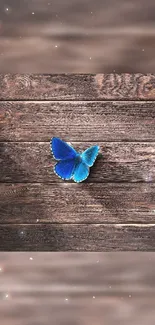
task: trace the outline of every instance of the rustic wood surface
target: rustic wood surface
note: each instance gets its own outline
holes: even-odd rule
[[[37,224],[23,225],[25,224],[5,225],[1,224],[0,229],[0,251],[20,251],[25,251],[30,250],[37,251],[119,251],[140,251],[138,250],[147,251],[154,251],[155,247],[155,224],[81,224],[55,224],[51,222],[50,224]]]
[[[155,137],[155,129],[154,125],[155,117],[155,102],[127,102],[99,102],[95,101],[91,102],[86,102],[82,101],[76,102],[68,102],[64,101],[60,102],[21,102],[17,101],[13,102],[5,102],[0,102],[1,122],[1,129],[0,141],[50,141],[51,135],[62,137],[71,141],[76,141],[81,139],[85,141],[154,141]]]
[[[34,75],[28,74],[23,75],[21,74],[1,74],[0,79],[1,88],[0,89],[0,99],[3,100],[105,100],[121,100],[155,100],[155,74],[148,74],[144,75],[139,73],[137,74],[126,74],[128,73],[120,74],[81,74],[77,74],[32,74]]]
[[[148,143],[144,142],[96,142],[100,147],[100,155],[94,165],[91,169],[89,178],[84,183],[76,184],[77,188],[85,183],[98,182],[102,183],[103,182],[145,182],[147,183],[155,180],[155,142]],[[48,142],[0,142],[1,160],[1,169],[0,182],[27,182],[58,183],[62,183],[62,180],[57,177],[53,171],[52,167],[56,163],[51,154],[50,147],[50,141]],[[76,143],[72,142],[74,147],[78,150],[83,150],[95,143],[89,142]],[[69,185],[69,182],[64,183]]]
[[[103,184],[91,183],[87,184],[83,183],[78,185],[74,183],[64,184],[60,183],[55,184],[29,183],[16,183],[8,184],[10,183],[1,184],[0,193],[2,201],[0,209],[0,224],[11,223],[21,224],[21,220],[25,224],[42,222],[43,224],[50,223],[89,223],[87,224],[105,223],[109,224],[122,223],[128,224],[133,223],[144,223],[142,224],[154,223],[155,213],[155,203],[154,199],[155,195],[155,183],[148,184],[140,183],[136,184],[126,183],[108,183]]]
[[[0,224],[0,250],[9,250],[74,251],[148,250],[155,251],[155,224],[154,220],[155,214],[154,186],[155,176],[155,76],[150,74],[124,75],[63,75],[0,75],[0,114],[1,118],[0,147],[0,194],[1,200],[0,211],[1,215]],[[52,136],[58,136],[67,141],[72,143],[77,150],[83,150],[94,143],[100,145],[100,154],[95,164],[91,169],[90,177],[83,183],[64,182],[53,173],[54,160],[51,155],[49,142]]]
[[[155,253],[130,252],[98,253],[42,253],[36,252],[8,253],[0,252],[0,307],[1,323],[5,325],[34,325],[32,324],[40,325],[44,324],[65,325],[71,324],[82,325],[95,324],[99,325],[104,323],[110,325],[119,324],[136,325],[154,325],[155,314],[154,310],[155,284]]]

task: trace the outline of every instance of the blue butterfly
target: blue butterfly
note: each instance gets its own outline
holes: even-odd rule
[[[72,179],[76,182],[78,183],[84,181],[89,175],[89,167],[93,166],[99,152],[99,146],[95,146],[97,145],[91,147],[86,150],[81,154],[75,151],[75,149],[67,143],[56,137],[52,137],[50,144],[51,150],[53,155],[56,160],[59,160],[54,167],[54,171],[58,176],[64,180],[68,180]]]

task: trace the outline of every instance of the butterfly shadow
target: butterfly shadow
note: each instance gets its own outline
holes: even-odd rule
[[[129,221],[129,216],[127,212],[127,203],[125,198],[127,194],[126,193],[132,190],[132,187],[128,187],[126,191],[127,182],[130,181],[131,183],[131,174],[128,167],[117,162],[112,162],[108,161],[108,149],[104,148],[104,155],[99,154],[97,159],[95,163],[91,168],[90,172],[90,176],[83,184],[85,183],[85,191],[88,193],[88,197],[92,197],[92,202],[97,202],[96,208],[97,216],[100,214],[100,217],[97,217],[98,223],[112,223],[116,222],[117,223]],[[118,178],[120,174],[120,179]]]

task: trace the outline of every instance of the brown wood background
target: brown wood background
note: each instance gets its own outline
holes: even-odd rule
[[[155,9],[155,0],[109,0],[105,1],[99,0],[25,0],[0,0],[0,72],[5,74],[8,70],[11,73],[47,73],[51,72],[56,73],[68,72],[73,73],[98,73],[102,72],[109,73],[113,72],[118,73],[122,73],[126,72],[135,73],[139,71],[143,73],[155,72],[155,19],[154,15]]]
[[[155,251],[155,198],[155,189],[154,185],[155,177],[155,75],[150,74],[146,75],[139,74],[129,75],[106,74],[88,75],[81,74],[75,75],[66,74],[60,75],[9,75],[0,75],[0,114],[1,118],[0,147],[1,151],[0,160],[0,194],[1,198],[0,213],[0,250],[9,251],[29,250],[52,251],[97,251],[128,250]],[[51,165],[54,161],[50,152],[49,141],[54,135],[72,143],[76,149],[82,150],[95,143],[100,145],[101,154],[92,169],[90,177],[83,183],[77,184],[60,180],[53,172]]]
[[[155,289],[155,253],[141,252],[87,253],[64,253],[14,252],[8,253],[0,252],[0,310],[1,324],[6,325],[50,325],[48,324],[57,325],[102,325],[154,325],[155,321],[155,311],[154,307]]]

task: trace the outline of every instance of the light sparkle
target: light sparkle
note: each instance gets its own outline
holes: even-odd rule
[[[4,8],[5,13],[8,14],[11,12],[11,8],[9,7],[5,7],[7,8]]]
[[[3,299],[8,300],[10,297],[11,296],[7,293],[5,293]]]
[[[24,238],[26,234],[25,230],[21,230],[20,232],[19,230],[19,236],[22,238]]]

